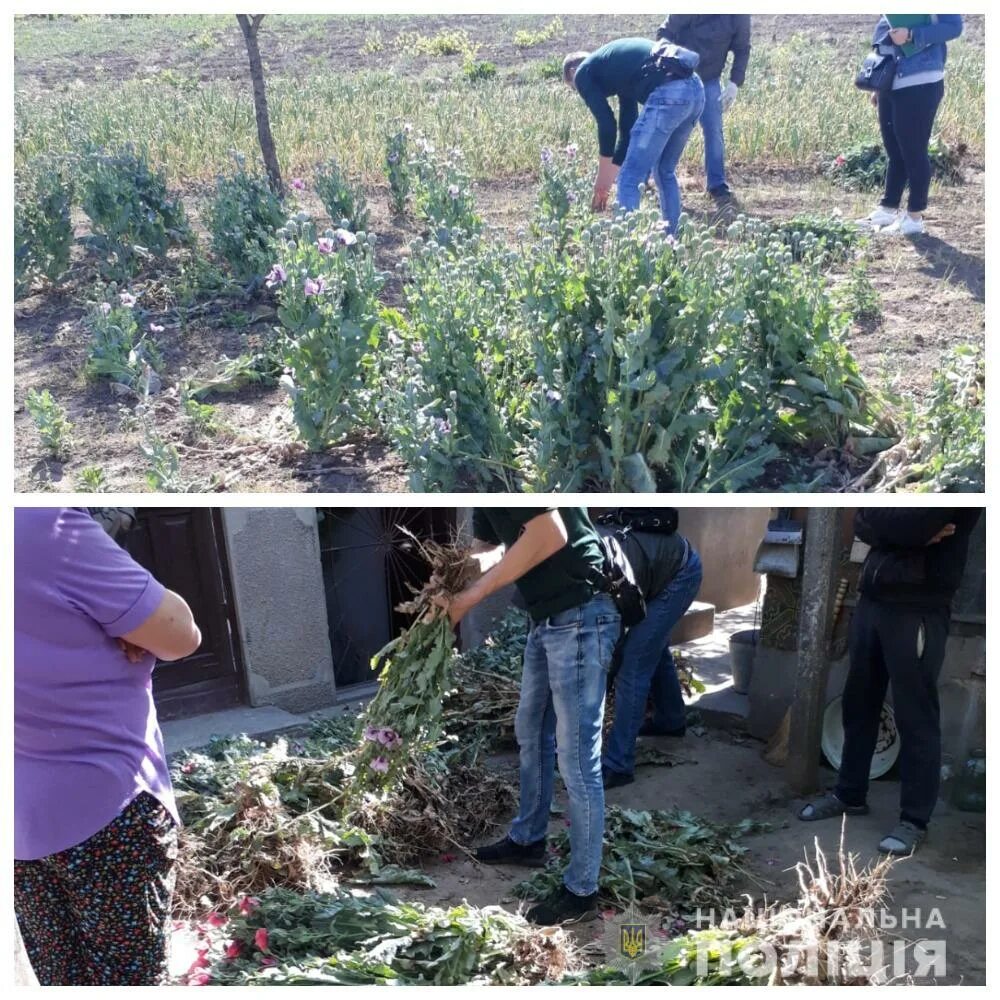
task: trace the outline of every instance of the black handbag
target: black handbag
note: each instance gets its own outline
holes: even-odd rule
[[[897,61],[894,54],[883,54],[875,50],[865,58],[855,81],[856,88],[869,92],[882,93],[891,90],[896,73]]]

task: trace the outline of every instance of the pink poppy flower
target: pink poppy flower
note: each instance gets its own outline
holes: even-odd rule
[[[845,155],[838,155],[834,162],[835,166],[843,166],[847,162]]]
[[[321,295],[325,290],[325,280],[321,277],[314,279],[306,276],[303,287],[304,295],[310,297]]]
[[[276,262],[272,267],[266,278],[266,282],[267,287],[273,287],[276,285],[283,284],[287,279],[287,273],[283,266]]]
[[[204,972],[198,972],[189,976],[187,982],[189,986],[204,986],[209,984],[212,980],[211,974]]]
[[[149,328],[151,332],[158,333],[163,332],[166,328],[162,325],[157,324],[153,323],[150,323]]]
[[[273,967],[278,964],[276,959],[272,957],[268,956],[261,960],[260,966],[263,968],[268,967]]]
[[[181,766],[181,772],[185,774],[191,774],[196,770],[196,766],[194,762],[189,761],[185,763]]]
[[[447,191],[449,196],[453,199],[457,199],[461,193],[458,185],[453,184],[448,187]]]
[[[225,957],[230,960],[237,958],[241,954],[243,946],[239,940],[232,940],[225,949]]]
[[[334,241],[330,238],[326,237],[322,237],[317,240],[317,248],[321,254],[331,254],[334,250]]]
[[[305,181],[301,178],[293,178],[291,181],[291,187],[296,190],[304,190],[305,186]]]
[[[402,744],[402,738],[391,728],[381,729],[376,737],[377,741],[388,749],[394,749]]]
[[[135,296],[127,292],[122,292],[119,296],[121,305],[125,307],[133,307],[137,301]]]
[[[255,897],[251,897],[247,896],[242,898],[238,905],[239,910],[242,915],[247,915],[260,906],[260,901]]]
[[[363,731],[363,740],[371,742],[378,742],[382,731],[378,727],[368,726]]]
[[[107,302],[102,302],[99,308],[102,314],[105,316],[109,315],[112,309],[111,303]]]
[[[349,246],[357,244],[357,236],[353,233],[343,228],[339,228],[335,230],[334,235],[335,239],[344,246]]]
[[[206,922],[209,926],[218,928],[219,927],[225,926],[228,920],[225,916],[217,911],[212,911],[206,918]]]
[[[572,159],[577,155],[579,148],[578,144],[572,143],[566,147],[565,152],[567,158]]]
[[[389,768],[389,762],[385,757],[379,756],[371,761],[370,765],[369,765],[372,770],[380,773],[386,773]]]
[[[257,929],[254,936],[254,942],[256,947],[261,951],[265,952],[269,950],[269,934],[267,929],[262,927]]]

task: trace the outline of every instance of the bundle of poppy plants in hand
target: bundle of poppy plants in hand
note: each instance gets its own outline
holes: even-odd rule
[[[355,768],[347,790],[347,801],[359,804],[365,793],[391,790],[401,773],[416,754],[436,744],[442,733],[442,701],[449,687],[454,635],[446,611],[439,602],[463,590],[477,570],[466,548],[413,538],[432,571],[427,583],[397,610],[415,617],[412,625],[372,657],[372,668],[379,671],[379,688],[362,717],[361,742],[354,760]]]

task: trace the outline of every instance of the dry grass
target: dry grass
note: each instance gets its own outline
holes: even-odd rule
[[[800,895],[794,905],[768,908],[761,914],[748,911],[737,925],[738,930],[773,950],[778,960],[767,985],[871,985],[871,971],[857,965],[867,946],[876,941],[880,935],[876,912],[889,897],[887,880],[895,860],[887,855],[861,868],[856,856],[845,851],[843,823],[841,839],[833,868],[816,840],[812,859],[808,855],[796,866]]]

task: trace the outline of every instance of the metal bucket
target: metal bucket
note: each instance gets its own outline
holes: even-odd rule
[[[733,680],[733,690],[740,694],[747,694],[750,686],[757,645],[759,641],[759,630],[754,629],[740,631],[732,634],[729,639],[730,661]]]

